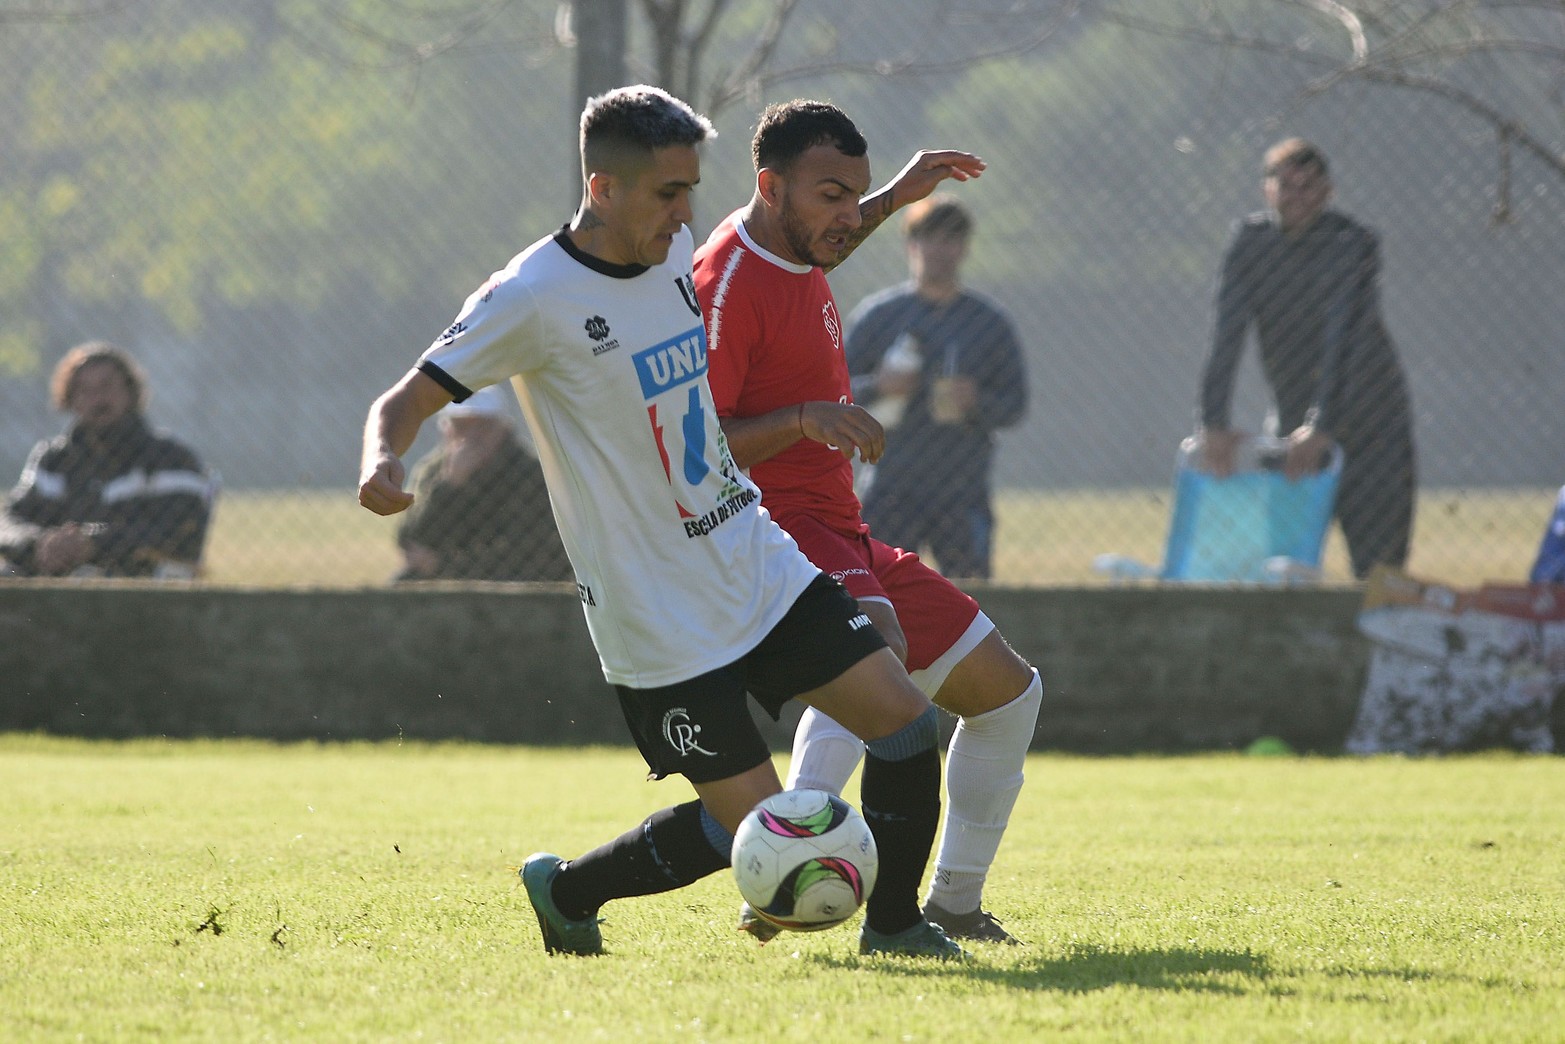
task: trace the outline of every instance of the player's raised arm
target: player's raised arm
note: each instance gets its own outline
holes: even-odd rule
[[[435,380],[415,368],[371,405],[365,428],[358,499],[362,506],[380,515],[391,515],[404,510],[412,504],[414,496],[403,489],[405,470],[401,458],[412,445],[424,421],[453,400],[452,396]]]
[[[823,267],[829,271],[841,262],[881,224],[900,208],[929,196],[941,182],[951,179],[963,182],[981,176],[987,165],[981,158],[973,154],[957,150],[924,150],[915,154],[895,177],[887,185],[863,198],[860,203],[861,224],[849,233],[847,244],[832,264]]]

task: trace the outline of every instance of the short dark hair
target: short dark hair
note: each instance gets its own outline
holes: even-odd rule
[[[903,223],[903,234],[910,239],[948,235],[966,238],[971,235],[974,223],[970,210],[951,194],[936,194],[908,205],[904,210]]]
[[[1329,164],[1324,152],[1315,144],[1303,138],[1293,137],[1281,141],[1267,149],[1263,156],[1263,173],[1270,178],[1284,168],[1301,167],[1313,167],[1323,176],[1329,176]]]
[[[673,146],[695,146],[715,137],[717,133],[710,121],[686,103],[659,88],[646,85],[634,85],[615,89],[589,99],[580,117],[579,144],[585,175],[595,170],[623,173],[645,161],[657,149]]]
[[[71,349],[56,366],[52,374],[50,386],[51,403],[58,410],[67,411],[77,375],[87,365],[108,364],[120,373],[131,394],[136,412],[144,411],[146,403],[146,377],[139,365],[123,348],[102,340],[83,343]]]
[[[860,157],[868,153],[867,141],[850,118],[839,108],[829,103],[802,99],[770,105],[762,112],[752,143],[752,158],[757,171],[767,167],[784,173],[805,152],[818,145],[831,144],[848,157]]]

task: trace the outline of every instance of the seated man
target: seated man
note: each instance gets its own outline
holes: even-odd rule
[[[415,501],[405,514],[397,538],[405,560],[398,580],[570,581],[573,575],[550,510],[544,476],[536,459],[520,444],[506,401],[514,398],[507,385],[494,385],[474,393],[468,400],[446,406],[439,414],[440,445],[416,465],[410,482]]]
[[[67,432],[34,448],[0,518],[0,575],[53,577],[82,576],[190,578],[199,570],[210,514],[213,480],[194,453],[172,437],[152,429],[143,415],[147,396],[144,373],[126,351],[105,342],[91,342],[74,347],[58,364],[50,381],[53,406],[75,416]]]

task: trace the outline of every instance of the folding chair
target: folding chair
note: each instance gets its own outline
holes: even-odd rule
[[[1221,479],[1200,469],[1200,441],[1193,436],[1182,441],[1176,462],[1173,511],[1160,579],[1176,581],[1238,582],[1287,582],[1318,577],[1323,549],[1331,518],[1342,461],[1341,448],[1333,447],[1324,468],[1297,480],[1290,480],[1281,472],[1287,444],[1282,438],[1252,437],[1241,444],[1234,474]]]

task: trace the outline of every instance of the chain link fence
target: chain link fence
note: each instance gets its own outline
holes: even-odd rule
[[[1261,207],[1261,152],[1290,134],[1315,140],[1330,157],[1338,207],[1380,233],[1383,310],[1411,386],[1420,482],[1410,571],[1453,584],[1525,577],[1565,474],[1559,418],[1565,380],[1565,126],[1560,66],[1535,57],[1565,48],[1565,10],[1461,4],[1492,37],[1450,35],[1432,69],[1395,55],[1388,75],[1354,75],[1351,30],[1285,1],[941,4],[931,0],[752,0],[715,6],[710,36],[690,11],[659,50],[654,17],[680,5],[626,4],[627,79],[664,81],[712,115],[722,135],[706,150],[694,229],[699,238],[751,194],[748,137],[765,102],[810,95],[840,103],[866,132],[877,185],[922,147],[964,147],[989,161],[982,179],[952,188],[976,221],[963,278],[1009,316],[1026,360],[1026,415],[996,433],[994,579],[1023,586],[1110,582],[1093,564],[1105,552],[1158,564],[1170,531],[1175,453],[1193,428],[1219,265],[1237,220]],[[33,0],[0,6],[0,231],[0,482],[21,474],[36,441],[62,433],[70,417],[50,405],[49,373],[73,344],[103,338],[125,347],[148,372],[151,421],[177,435],[220,477],[200,583],[378,585],[407,570],[397,525],[355,505],[360,430],[370,399],[402,375],[491,271],[569,218],[580,194],[574,154],[579,46],[571,5],[515,0],[223,0]],[[889,224],[830,276],[843,313],[908,277],[906,245]],[[1258,432],[1271,403],[1251,347],[1237,382],[1234,424]],[[522,539],[554,553],[545,504],[536,498]],[[1325,579],[1352,579],[1339,535],[1326,543]],[[437,450],[441,425],[429,425],[408,464]],[[1473,44],[1499,35],[1531,46],[1493,49]]]

